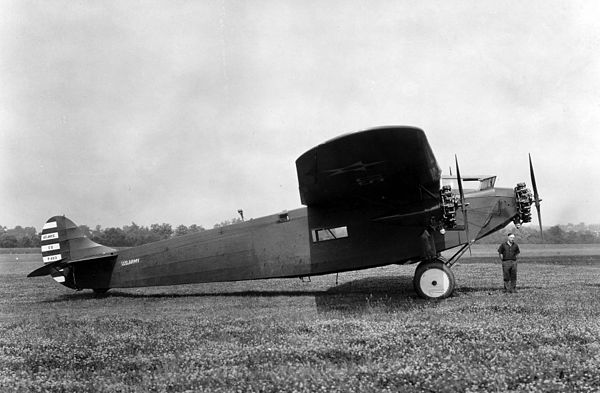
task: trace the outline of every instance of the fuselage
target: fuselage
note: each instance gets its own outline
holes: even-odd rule
[[[424,229],[419,222],[412,225],[379,222],[372,219],[382,213],[378,208],[355,209],[342,207],[321,209],[311,207],[263,217],[232,225],[122,250],[112,261],[97,265],[74,265],[75,285],[80,288],[108,288],[149,286],[307,276],[362,269],[397,263],[420,262],[422,249],[418,238]],[[447,250],[483,237],[507,225],[517,213],[513,189],[491,188],[466,194],[465,198],[468,205],[468,227],[464,226],[462,215],[457,215],[458,229],[433,233],[437,251]]]

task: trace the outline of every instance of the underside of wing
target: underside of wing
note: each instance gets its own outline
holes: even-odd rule
[[[326,142],[306,152],[296,160],[296,164],[302,203],[308,206],[327,206],[347,202],[383,203],[396,206],[438,198],[441,172],[424,132],[420,129],[412,127],[395,127],[376,128],[344,135]]]

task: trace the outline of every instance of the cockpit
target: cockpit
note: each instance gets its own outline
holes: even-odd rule
[[[475,192],[480,191],[491,189],[495,186],[496,176],[483,175],[481,176],[467,176],[461,177],[463,189],[465,193]],[[449,185],[453,191],[459,190],[457,177],[452,176],[442,176],[441,182],[443,186]]]

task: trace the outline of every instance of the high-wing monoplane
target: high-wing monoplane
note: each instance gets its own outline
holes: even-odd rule
[[[530,171],[533,193],[521,182],[513,188],[496,188],[496,176],[462,176],[456,159],[456,176],[443,176],[424,132],[420,128],[395,126],[375,128],[343,135],[308,150],[296,160],[300,197],[304,207],[205,231],[120,250],[97,244],[85,236],[80,228],[65,216],[54,216],[45,223],[41,235],[41,252],[45,265],[30,273],[29,277],[50,275],[61,284],[74,289],[91,289],[101,294],[112,288],[138,287],[275,278],[303,277],[370,268],[392,264],[418,263],[413,280],[416,292],[424,298],[444,298],[451,295],[455,287],[455,279],[451,267],[473,243],[513,222],[518,226],[531,220],[531,205],[536,204],[541,229],[540,202],[530,157]],[[450,258],[443,257],[441,252],[447,250],[455,251]]]

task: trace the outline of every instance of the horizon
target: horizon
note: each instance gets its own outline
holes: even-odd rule
[[[171,225],[174,232],[178,226],[183,225],[188,228],[192,225],[196,225],[203,228],[205,230],[217,229],[219,225],[226,221],[231,221],[237,217],[230,217],[229,219],[225,219],[206,227],[196,223],[187,224],[177,223],[155,222],[147,224],[142,224],[132,221],[127,224],[112,226],[100,226],[100,230],[105,230],[111,228],[117,228],[121,229],[134,224],[143,227],[150,228],[154,223],[159,225],[166,224]],[[600,227],[600,223],[590,223],[581,222],[577,223],[561,223],[550,225],[543,225],[543,230],[547,230],[553,227],[565,227],[574,226],[576,227],[582,225],[588,228],[591,227]],[[509,223],[506,227],[502,228],[498,232],[506,229],[510,229],[514,232],[519,232],[524,228],[539,232],[539,226],[532,222],[523,224],[521,228],[514,227],[514,224]],[[37,226],[25,226],[17,224],[16,226],[8,227],[0,222],[0,226],[4,226],[7,231],[13,230],[18,227],[25,228],[35,228],[37,235],[41,233]],[[98,224],[92,225],[85,223],[79,223],[74,221],[77,226],[85,226],[93,231]],[[262,218],[262,217],[245,218],[244,222]],[[236,222],[226,225],[236,224],[240,222]],[[40,228],[43,226],[43,222],[39,227]],[[512,224],[513,228],[509,228]]]

